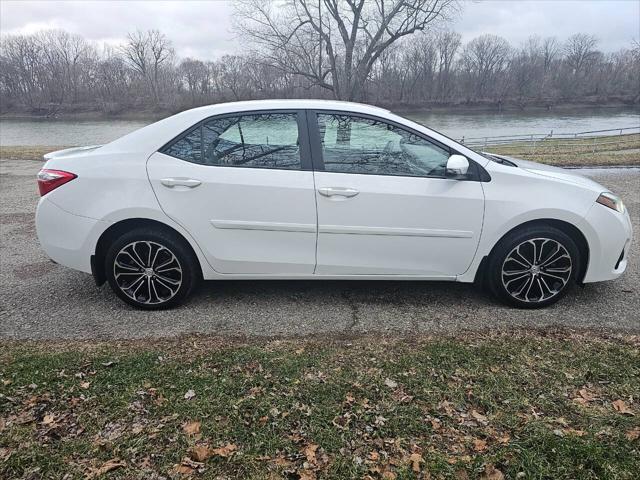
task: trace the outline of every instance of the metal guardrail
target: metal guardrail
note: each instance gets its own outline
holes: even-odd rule
[[[556,133],[552,130],[547,134],[542,134],[538,133],[532,134],[505,135],[499,136],[473,137],[462,137],[459,142],[469,147],[476,147],[499,146],[514,144],[520,144],[532,146],[546,140],[573,140],[580,139],[589,140],[589,144],[581,144],[573,142],[570,144],[564,144],[554,143],[554,146],[590,146],[607,144],[598,140],[605,138],[620,138],[626,136],[640,133],[640,125],[638,126],[610,129],[568,133]],[[620,143],[620,141],[616,141],[611,143]]]

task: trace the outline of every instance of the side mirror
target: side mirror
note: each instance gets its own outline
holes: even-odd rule
[[[461,179],[466,177],[469,167],[469,162],[467,158],[462,155],[454,154],[448,158],[446,166],[446,176],[452,178],[457,179]]]

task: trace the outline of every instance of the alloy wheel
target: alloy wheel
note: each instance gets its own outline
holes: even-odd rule
[[[524,241],[510,251],[503,263],[501,271],[502,284],[506,291],[514,298],[520,301],[531,303],[542,302],[553,298],[563,290],[571,278],[573,268],[571,256],[563,244],[555,240],[547,238],[535,238]]]
[[[114,277],[117,285],[125,295],[136,302],[148,305],[157,305],[167,302],[177,294],[182,284],[182,267],[176,256],[170,249],[158,243],[150,241],[134,241],[124,246],[116,255],[113,266]]]

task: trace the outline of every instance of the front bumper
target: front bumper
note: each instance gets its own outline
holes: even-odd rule
[[[582,230],[585,234],[589,247],[589,260],[587,270],[583,282],[587,283],[612,280],[623,274],[627,266],[632,237],[632,226],[628,211],[622,214],[596,203],[591,208],[583,221]]]
[[[104,230],[104,223],[98,220],[69,213],[56,205],[45,196],[40,199],[36,213],[36,230],[39,241],[43,249],[49,257],[57,263],[87,273],[91,272],[90,258],[93,253],[93,248],[95,244],[94,238],[98,232]]]

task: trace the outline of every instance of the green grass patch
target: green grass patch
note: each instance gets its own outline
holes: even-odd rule
[[[582,335],[510,334],[467,338],[330,341],[289,341],[224,344],[203,338],[147,343],[85,345],[8,344],[0,356],[0,478],[76,478],[106,476],[113,478],[344,478],[438,478],[498,478],[635,479],[640,469],[640,349],[636,339],[608,339]]]

